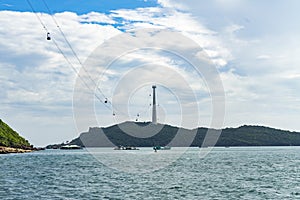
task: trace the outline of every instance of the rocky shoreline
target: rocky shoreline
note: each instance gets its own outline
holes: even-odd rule
[[[8,147],[0,146],[0,154],[16,153],[26,153],[31,152],[37,150],[33,148],[31,149],[26,149],[18,148]]]

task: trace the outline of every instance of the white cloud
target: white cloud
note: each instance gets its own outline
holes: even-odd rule
[[[271,58],[271,56],[269,55],[261,55],[257,56],[257,59],[263,60],[267,60]]]
[[[245,28],[246,27],[237,24],[233,24],[228,26],[225,28],[225,31],[229,33],[230,34],[232,34],[241,30]]]
[[[156,8],[141,8],[134,10],[118,10],[113,12],[112,17],[125,19],[123,25],[125,29],[148,28],[165,28],[174,30],[180,32],[184,35],[193,40],[197,43],[209,53],[209,55],[213,55],[212,59],[215,63],[217,65],[221,67],[225,66],[230,59],[231,61],[231,53],[225,48],[220,39],[221,37],[215,32],[207,28],[200,23],[190,14],[186,12],[182,12],[170,7],[166,8],[164,7],[160,8],[154,7]]]
[[[179,1],[167,0],[158,0],[158,3],[162,6],[166,8],[170,8],[174,9],[185,10],[187,9],[187,6],[183,5],[185,4],[179,3],[177,2]]]
[[[88,22],[92,23],[90,22],[100,23],[115,24],[116,22],[111,18],[107,15],[102,13],[92,12],[82,15],[78,16],[80,20],[78,21],[83,22]]]
[[[238,9],[240,7],[243,2],[242,0],[214,0],[216,4],[222,8],[223,9],[227,10]]]

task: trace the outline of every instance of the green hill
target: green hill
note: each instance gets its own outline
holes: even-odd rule
[[[140,147],[163,146],[167,145],[170,146],[202,146],[205,137],[209,128],[199,128],[192,130],[161,124],[154,125],[150,123],[132,122],[125,122],[120,124],[104,128],[96,127],[90,128],[88,132],[81,133],[80,137],[76,138],[69,143],[88,147],[106,147],[122,145],[123,146],[135,146]],[[261,126],[249,126],[245,125],[237,128],[227,128],[223,129],[219,138],[215,146],[291,146],[300,146],[300,132],[293,132],[277,129]],[[215,129],[210,129],[209,133],[212,134],[216,133]],[[59,148],[60,145],[49,145],[48,148],[54,147]]]
[[[25,149],[30,148],[32,147],[29,142],[22,137],[15,131],[11,128],[5,123],[0,119],[0,146],[17,148],[21,148]]]

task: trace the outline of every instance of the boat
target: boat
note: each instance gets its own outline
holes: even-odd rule
[[[115,150],[140,150],[138,148],[130,146],[118,146],[113,149]]]
[[[169,146],[154,146],[153,149],[156,150],[169,150],[172,148]]]
[[[63,145],[65,146],[61,146],[60,149],[64,150],[68,150],[71,149],[69,150],[76,149],[82,149],[82,147],[78,145]]]

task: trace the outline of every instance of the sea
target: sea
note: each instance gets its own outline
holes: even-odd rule
[[[242,147],[188,148],[173,148],[169,150],[154,152],[152,148],[142,148],[133,151],[115,150],[111,148],[100,148],[76,150],[48,150],[22,154],[12,154],[0,155],[0,199],[10,200],[37,199],[65,199],[70,200],[81,199],[189,199],[300,199],[300,147]]]

